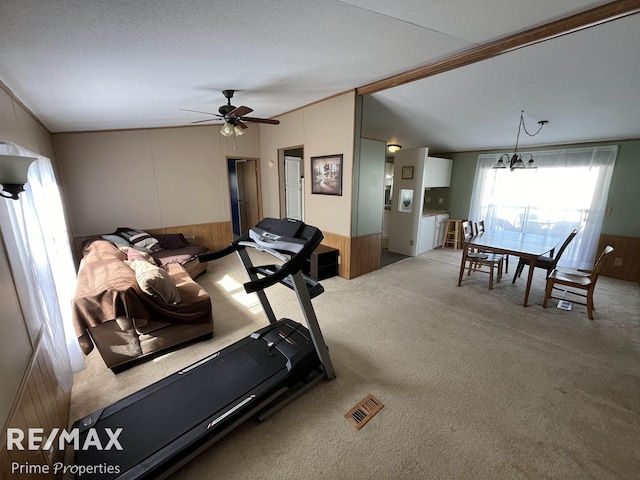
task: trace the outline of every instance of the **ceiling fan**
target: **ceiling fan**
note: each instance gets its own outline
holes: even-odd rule
[[[236,107],[231,104],[231,100],[236,90],[223,90],[222,93],[227,100],[227,104],[219,107],[218,114],[194,110],[182,109],[180,110],[212,115],[219,118],[208,119],[191,122],[192,123],[201,123],[215,121],[222,119],[226,122],[220,131],[222,135],[229,137],[233,135],[237,136],[242,135],[244,129],[248,128],[245,122],[261,123],[277,125],[281,122],[277,120],[245,116],[254,110],[245,106]]]

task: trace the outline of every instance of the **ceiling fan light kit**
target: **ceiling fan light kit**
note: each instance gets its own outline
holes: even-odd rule
[[[531,169],[538,168],[534,164],[534,160],[532,154],[527,153],[523,154],[518,154],[518,148],[519,138],[521,130],[524,130],[526,134],[532,137],[538,135],[545,124],[550,122],[547,120],[542,120],[538,122],[539,126],[538,130],[532,134],[527,131],[524,119],[524,109],[521,112],[514,152],[512,155],[507,154],[503,154],[493,167],[495,169],[503,169],[508,167],[511,171],[524,168]]]
[[[254,110],[245,106],[236,107],[231,104],[231,100],[236,90],[222,90],[222,94],[227,100],[227,104],[219,107],[218,114],[196,110],[182,109],[181,110],[211,115],[217,118],[196,121],[191,123],[201,123],[213,121],[217,121],[222,118],[225,122],[219,133],[226,137],[240,136],[244,133],[244,129],[248,128],[244,122],[262,123],[267,124],[277,125],[281,122],[277,120],[245,116]]]
[[[225,122],[220,131],[221,134],[226,137],[230,137],[234,135],[235,131],[234,132],[234,127],[231,123],[227,122]]]

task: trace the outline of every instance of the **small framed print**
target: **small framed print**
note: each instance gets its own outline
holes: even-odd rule
[[[403,168],[402,166],[401,178],[404,179],[413,179],[414,166],[405,166]]]
[[[412,212],[413,193],[414,193],[412,189],[401,189],[399,193],[399,199],[398,210],[399,212],[410,213]]]

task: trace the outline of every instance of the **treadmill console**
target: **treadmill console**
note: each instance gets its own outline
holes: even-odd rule
[[[265,218],[243,235],[234,241],[224,249],[214,252],[197,255],[198,260],[202,262],[214,260],[235,252],[239,252],[247,247],[254,248],[271,254],[283,262],[281,266],[263,278],[253,279],[243,285],[248,294],[268,287],[282,281],[287,277],[301,270],[313,252],[320,244],[324,237],[320,230],[301,221],[287,218],[281,219]],[[281,252],[290,255],[290,258],[284,257]]]
[[[304,247],[305,241],[301,239],[290,237],[262,229],[256,226],[249,230],[249,237],[260,247],[284,251],[291,253],[298,253]]]

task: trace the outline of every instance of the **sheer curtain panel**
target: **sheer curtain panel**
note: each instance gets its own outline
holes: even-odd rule
[[[72,387],[73,373],[85,367],[71,320],[71,303],[74,293],[76,276],[61,198],[52,165],[49,159],[9,142],[0,142],[0,153],[38,158],[29,168],[28,181],[18,200],[3,199],[0,203],[0,223],[3,236],[8,250],[23,313],[32,323],[41,325],[42,339],[51,355],[58,381],[63,388],[68,390]]]
[[[494,169],[493,167],[503,153],[479,155],[469,214],[469,218],[475,220],[484,219],[487,230],[500,229],[527,232],[564,238],[575,228],[580,231],[562,256],[559,265],[576,269],[592,269],[606,209],[610,183],[617,154],[618,146],[587,147],[526,152],[533,154],[537,169]]]

